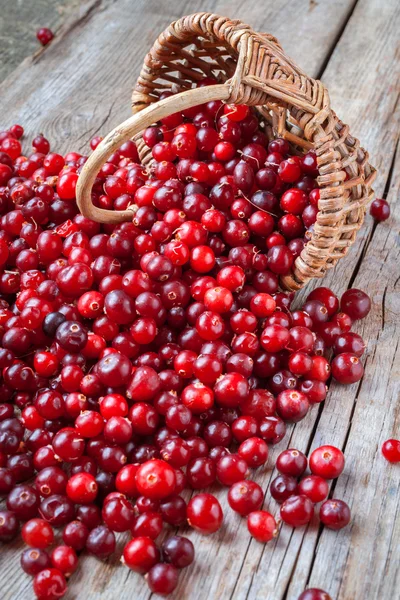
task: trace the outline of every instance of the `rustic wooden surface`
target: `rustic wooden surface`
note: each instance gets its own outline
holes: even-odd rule
[[[174,18],[201,9],[244,19],[256,29],[276,35],[286,50],[309,75],[322,78],[329,88],[334,109],[370,151],[372,163],[380,170],[375,187],[378,196],[387,195],[392,204],[392,219],[376,227],[369,216],[350,253],[323,281],[338,293],[353,285],[369,291],[373,305],[369,317],[356,328],[368,342],[365,376],[360,384],[344,387],[332,383],[326,402],[294,427],[274,451],[267,465],[286,447],[296,447],[308,453],[323,442],[340,446],[346,454],[345,472],[334,484],[334,495],[349,503],[353,515],[352,524],[338,533],[318,527],[317,519],[306,528],[295,530],[283,526],[276,541],[265,546],[249,539],[244,522],[230,511],[223,490],[217,492],[225,512],[225,525],[219,533],[207,538],[187,530],[196,547],[196,562],[183,573],[173,599],[296,600],[304,587],[322,587],[336,600],[394,600],[400,587],[399,550],[400,468],[384,461],[379,451],[383,440],[400,435],[399,281],[400,151],[396,152],[400,127],[399,95],[400,69],[399,50],[400,6],[397,0],[304,0],[271,2],[228,0],[157,2],[153,0],[89,0],[61,26],[57,37],[50,46],[23,61],[0,85],[3,112],[1,128],[18,121],[25,127],[28,139],[41,130],[51,140],[54,150],[88,150],[88,141],[94,134],[103,134],[129,116],[130,91],[144,54],[155,38]],[[67,599],[148,599],[151,594],[142,578],[119,565],[119,557],[102,564],[86,556],[71,580]],[[18,542],[0,549],[0,597],[5,600],[31,600],[30,579],[19,571],[18,559],[21,546]],[[274,474],[269,466],[258,471],[256,479],[266,490]],[[267,493],[265,507],[277,514],[279,508]]]

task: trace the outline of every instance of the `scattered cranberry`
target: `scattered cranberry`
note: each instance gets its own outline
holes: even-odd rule
[[[400,462],[400,441],[395,439],[389,439],[384,442],[382,446],[382,454],[389,462],[394,463]]]
[[[327,498],[329,491],[329,487],[327,481],[323,478],[317,475],[308,475],[302,479],[299,483],[297,488],[299,493],[306,496],[315,504],[320,502]]]
[[[273,539],[278,534],[277,524],[273,516],[269,512],[258,510],[249,514],[247,520],[247,524],[249,532],[257,541],[265,543]]]
[[[296,477],[300,477],[304,472],[307,466],[307,459],[305,455],[301,452],[295,449],[289,449],[282,452],[278,457],[276,463],[276,467],[280,473]]]
[[[188,522],[190,526],[202,533],[207,534],[213,533],[218,530],[221,526],[223,518],[223,514],[222,509],[217,499],[212,494],[202,493],[193,497],[189,502],[187,509]]]
[[[371,203],[370,208],[370,214],[376,221],[380,222],[384,221],[388,219],[390,215],[390,206],[388,202],[384,199],[379,199],[377,198]]]
[[[335,499],[331,499],[325,501],[320,508],[319,514],[321,522],[328,528],[336,530],[343,528],[349,523],[351,516],[349,507],[345,502]]]
[[[36,36],[40,43],[44,46],[48,44],[54,37],[53,33],[50,29],[46,28],[41,28],[37,31]]]
[[[322,446],[314,450],[311,455],[309,461],[310,468],[313,474],[324,478],[325,479],[336,479],[342,472],[345,465],[345,459],[341,450],[333,446],[325,445],[327,446]]]
[[[283,521],[293,527],[300,527],[310,522],[314,513],[314,508],[313,504],[307,496],[301,495],[292,495],[281,505],[280,514]]]

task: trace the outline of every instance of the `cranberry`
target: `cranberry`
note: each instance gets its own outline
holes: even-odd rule
[[[254,468],[264,465],[268,458],[268,447],[264,440],[260,438],[256,437],[251,437],[242,442],[239,447],[238,452],[239,456],[244,459],[248,466]]]
[[[86,550],[100,559],[107,559],[114,551],[116,546],[116,542],[114,533],[104,525],[97,526],[90,532],[86,542]]]
[[[278,457],[276,461],[276,467],[280,473],[296,477],[300,477],[304,472],[307,466],[307,459],[305,455],[298,450],[294,449],[289,449],[282,452]]]
[[[72,521],[66,525],[63,531],[62,537],[65,544],[73,548],[74,550],[79,551],[85,548],[87,539],[89,535],[89,529],[85,524],[80,521]]]
[[[345,384],[349,384],[357,382],[361,379],[364,373],[364,368],[357,356],[349,352],[345,352],[340,354],[339,354],[333,359],[331,367],[332,369],[332,376],[340,383]]]
[[[161,548],[163,560],[168,563],[179,569],[185,568],[193,562],[195,554],[193,544],[188,538],[180,536],[172,536],[164,541]]]
[[[277,400],[277,412],[284,420],[292,422],[297,422],[305,417],[309,409],[309,402],[307,396],[303,392],[292,390],[285,390],[278,395]]]
[[[25,550],[21,555],[21,566],[24,572],[31,576],[35,576],[40,572],[51,567],[52,565],[50,557],[46,551],[41,549],[35,548],[30,548]]]
[[[222,509],[217,499],[211,494],[202,493],[193,497],[189,502],[187,509],[188,522],[190,526],[202,533],[208,534],[213,533],[218,530],[221,526],[223,518],[223,514]]]
[[[248,467],[246,461],[237,454],[228,454],[220,459],[217,464],[217,476],[219,481],[224,485],[230,486],[243,479],[246,475]]]
[[[238,481],[232,485],[228,493],[228,501],[231,508],[242,516],[245,516],[261,507],[264,497],[262,489],[258,484],[252,481]]]
[[[274,538],[278,534],[277,524],[273,516],[267,511],[258,510],[252,512],[248,515],[247,524],[249,532],[256,540],[262,543],[266,543]]]
[[[390,215],[390,206],[386,200],[376,198],[371,204],[370,209],[370,213],[373,218],[378,222],[384,221],[388,219]]]
[[[148,586],[153,593],[164,595],[171,593],[176,587],[178,583],[178,571],[172,564],[158,563],[151,568],[146,577]]]
[[[305,477],[299,482],[298,487],[298,492],[303,495],[307,496],[314,504],[323,501],[328,496],[329,488],[327,481],[323,478],[317,475],[310,475]]]
[[[33,582],[33,590],[38,599],[45,600],[51,600],[54,598],[59,598],[63,596],[67,589],[66,579],[61,571],[56,568],[47,568],[35,575]]]
[[[283,521],[293,527],[299,527],[310,522],[314,513],[314,508],[312,503],[307,496],[299,495],[292,495],[281,505],[280,514]]]
[[[270,486],[270,492],[272,497],[279,503],[281,503],[288,499],[291,496],[296,493],[297,487],[297,481],[295,478],[288,475],[284,475],[282,474],[273,479]]]
[[[386,460],[392,463],[400,462],[400,441],[393,439],[389,439],[384,442],[382,446],[382,453]]]
[[[175,487],[176,481],[175,470],[165,462],[157,459],[146,462],[139,467],[135,477],[138,492],[151,499],[161,499],[171,495]]]
[[[144,536],[137,537],[129,542],[125,547],[123,553],[123,561],[127,567],[135,571],[143,574],[146,573],[159,561],[160,553],[153,540]]]
[[[371,301],[368,295],[362,291],[354,288],[346,291],[342,296],[340,305],[341,311],[345,313],[353,320],[357,320],[365,318],[371,310]]]
[[[310,457],[309,464],[311,470],[314,475],[317,475],[326,479],[336,479],[342,472],[345,465],[345,459],[341,450],[333,446],[326,445],[318,448],[313,451]]]
[[[338,530],[346,526],[350,521],[351,516],[349,507],[345,502],[335,499],[331,499],[325,501],[320,508],[319,514],[321,522],[330,529]]]

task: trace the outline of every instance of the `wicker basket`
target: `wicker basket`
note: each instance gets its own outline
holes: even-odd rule
[[[286,138],[296,153],[314,149],[318,158],[320,196],[318,216],[310,239],[295,262],[293,273],[280,279],[282,287],[289,290],[299,290],[310,278],[321,277],[346,254],[363,222],[366,207],[373,197],[371,186],[377,172],[368,162],[368,154],[350,134],[348,126],[342,123],[331,109],[328,91],[321,82],[308,77],[284,53],[277,40],[269,34],[255,32],[248,26],[239,21],[208,13],[198,13],[182,18],[170,25],[158,38],[146,58],[132,96],[133,116],[113,130],[100,144],[85,164],[77,184],[77,202],[82,213],[96,221],[114,223],[131,220],[135,207],[122,211],[109,211],[95,207],[91,201],[91,190],[97,173],[109,156],[125,141],[133,137],[137,143],[141,159],[146,165],[151,159],[151,154],[140,137],[144,129],[167,115],[213,100],[254,106],[270,137],[274,135]],[[221,84],[196,88],[192,86],[206,76],[214,76]],[[180,93],[158,102],[160,94],[169,89]]]

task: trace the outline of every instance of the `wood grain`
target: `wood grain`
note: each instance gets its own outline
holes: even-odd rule
[[[323,443],[334,443],[346,449],[347,466],[333,493],[351,504],[354,517],[353,525],[339,533],[319,529],[317,519],[304,531],[283,527],[276,541],[266,546],[250,541],[244,522],[229,510],[223,489],[217,492],[226,516],[224,528],[212,537],[202,537],[191,531],[186,532],[196,545],[196,563],[184,572],[174,598],[182,600],[231,599],[295,600],[307,584],[322,587],[331,593],[333,600],[383,600],[395,598],[399,587],[398,555],[400,482],[399,469],[384,462],[378,449],[385,438],[400,434],[399,404],[398,307],[399,246],[396,240],[399,218],[398,201],[397,212],[390,221],[375,228],[369,218],[348,256],[323,282],[342,293],[351,282],[372,293],[373,311],[358,330],[369,340],[366,375],[360,386],[341,387],[333,384],[324,407],[315,407],[303,422],[291,428],[285,441],[272,451],[268,465],[284,447],[297,447],[305,452]],[[69,25],[52,46],[34,59],[28,59],[5,81],[0,90],[8,121],[27,125],[28,136],[42,130],[53,143],[54,150],[86,149],[89,138],[96,134],[104,134],[129,115],[130,89],[145,52],[156,36],[172,19],[199,9],[198,2],[181,0],[173,3],[118,0],[114,2],[93,2],[86,14]],[[360,0],[354,9],[354,2],[317,2],[297,1],[295,15],[292,3],[279,0],[271,3],[228,1],[203,1],[200,8],[243,19],[256,28],[276,35],[285,49],[312,76],[320,74],[330,90],[333,106],[370,151],[373,163],[381,168],[376,190],[381,196],[388,181],[400,127],[398,105],[400,65],[398,58],[399,5],[395,0]],[[67,599],[140,600],[151,597],[143,579],[119,565],[117,557],[104,565],[87,556],[72,579]],[[0,584],[4,600],[30,600],[30,580],[20,572],[17,558],[21,546],[15,542],[7,552],[0,551]],[[394,163],[389,196],[396,201],[399,195],[400,157]],[[266,489],[273,474],[269,466],[257,473],[257,481]],[[268,497],[265,505],[275,514],[279,507]]]
[[[84,3],[79,0],[36,0],[32,2],[12,2],[8,0],[0,0],[0,51],[1,55],[0,70],[0,82],[15,69],[25,57],[41,51],[41,47],[36,37],[36,31],[42,27],[49,27],[57,35],[61,25],[65,23],[72,13],[76,13],[78,6]]]

